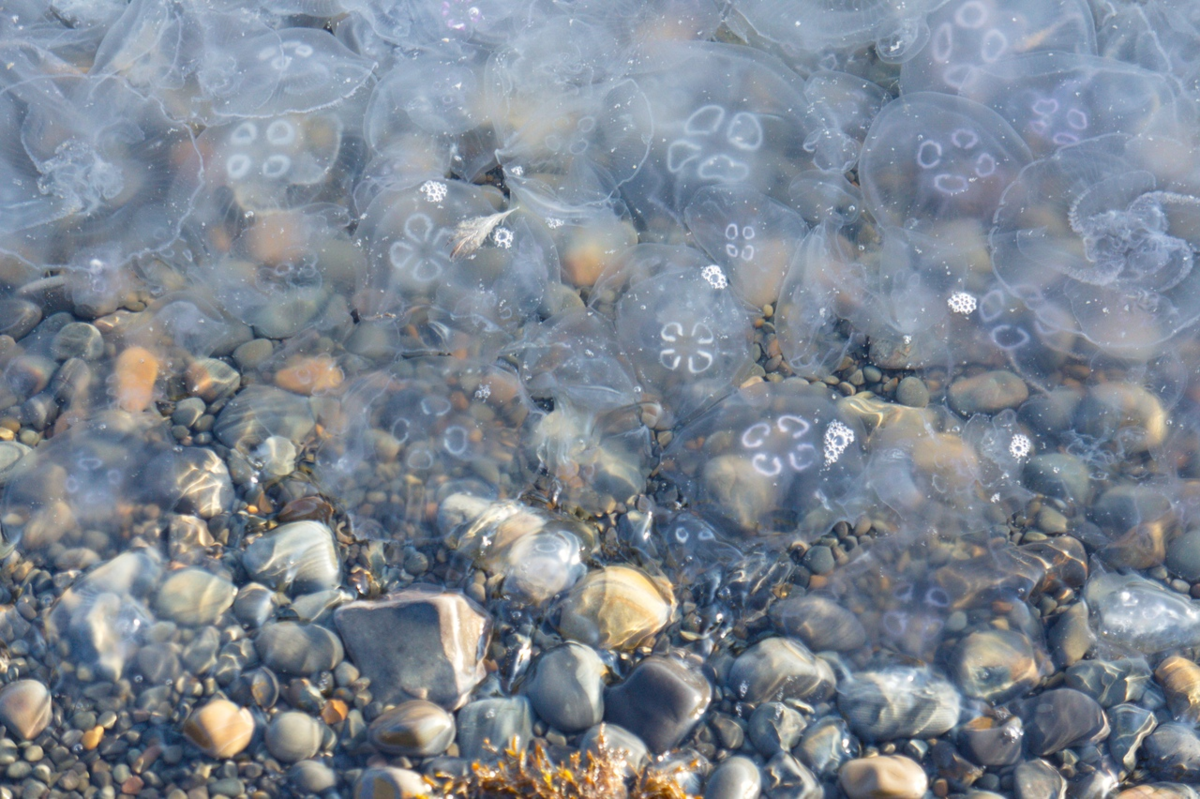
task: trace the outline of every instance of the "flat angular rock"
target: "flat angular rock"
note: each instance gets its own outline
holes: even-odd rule
[[[1020,715],[1024,718],[1026,729],[1026,739],[1030,752],[1036,755],[1048,755],[1084,743],[1094,743],[1107,737],[1110,729],[1104,711],[1096,701],[1082,692],[1068,688],[1049,690],[1021,704],[1023,709]]]
[[[677,661],[662,657],[652,656],[642,661],[623,683],[607,690],[605,700],[605,720],[626,728],[640,737],[654,753],[662,753],[675,747],[683,740],[708,707],[712,694],[711,686],[702,675]]]
[[[333,615],[352,661],[371,682],[374,698],[386,705],[408,699],[425,699],[452,710],[462,706],[471,690],[485,677],[484,656],[491,629],[491,621],[487,613],[461,594],[410,588],[376,601],[353,602],[340,608]]]

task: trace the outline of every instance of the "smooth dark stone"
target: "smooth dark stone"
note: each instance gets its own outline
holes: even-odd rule
[[[1109,726],[1102,707],[1088,695],[1070,688],[1061,688],[1048,691],[1021,703],[1021,715],[1025,721],[1026,737],[1030,752],[1039,756],[1045,756],[1084,743],[1094,743],[1104,739],[1109,734]]]
[[[677,747],[704,713],[712,697],[712,688],[703,675],[678,661],[652,655],[642,661],[621,684],[605,690],[605,720],[623,727],[639,736],[653,753],[661,753]]]

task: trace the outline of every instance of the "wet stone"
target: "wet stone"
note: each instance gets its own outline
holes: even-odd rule
[[[263,626],[274,614],[278,601],[274,592],[259,583],[247,583],[239,589],[232,606],[234,614],[240,623],[249,627],[255,628]]]
[[[1157,726],[1158,721],[1152,710],[1133,704],[1121,704],[1108,709],[1107,713],[1112,727],[1112,731],[1106,743],[1111,756],[1127,770],[1132,770],[1137,762],[1141,745]]]
[[[324,523],[308,520],[285,524],[257,539],[246,548],[242,563],[253,579],[278,590],[288,590],[296,595],[335,588],[340,584],[341,571],[332,531]]]
[[[450,710],[461,706],[472,689],[485,675],[483,657],[491,626],[490,617],[474,603],[457,593],[408,589],[377,601],[354,602],[339,608],[333,617],[344,639],[352,661],[371,682],[375,699],[388,704],[412,698],[427,699]]]
[[[255,640],[255,648],[263,663],[273,670],[282,674],[301,676],[331,670],[342,660],[344,654],[342,642],[336,634],[321,626],[290,621],[269,623],[261,629]]]
[[[799,741],[807,723],[798,711],[781,702],[764,702],[755,709],[750,718],[748,727],[749,737],[755,748],[759,753],[768,758],[780,751],[790,751]]]
[[[209,403],[224,398],[233,396],[237,391],[241,378],[236,369],[223,361],[213,358],[201,358],[188,365],[185,375],[186,386],[189,392]]]
[[[337,774],[330,767],[323,763],[315,760],[305,760],[294,764],[288,772],[288,778],[291,785],[300,792],[308,794],[321,794],[334,788],[337,783]]]
[[[44,684],[35,680],[23,679],[10,683],[0,690],[0,723],[19,739],[30,740],[37,737],[50,723],[52,710],[50,692]]]
[[[923,381],[916,377],[910,375],[900,380],[896,390],[896,401],[905,406],[917,408],[923,408],[928,405],[930,398],[929,390]]]
[[[900,756],[881,756],[873,758],[864,758],[852,760],[843,765],[839,773],[839,783],[849,799],[922,799],[928,787],[928,779],[920,765],[908,757]]]
[[[958,723],[960,707],[959,693],[951,684],[925,670],[907,667],[896,667],[884,671],[860,672],[838,686],[838,707],[853,730],[865,740],[886,741],[901,738],[929,738],[943,734]]]
[[[51,343],[50,352],[56,360],[65,361],[71,358],[78,358],[85,361],[95,360],[103,354],[104,344],[100,331],[92,324],[81,322],[71,322],[61,328],[55,335]]]
[[[1096,643],[1096,637],[1089,625],[1089,611],[1086,603],[1081,601],[1073,604],[1065,611],[1060,613],[1048,633],[1048,640],[1057,665],[1068,667],[1083,659]]]
[[[461,756],[471,760],[484,759],[510,748],[520,751],[525,749],[532,736],[533,712],[528,699],[524,697],[499,697],[470,702],[457,712],[457,741]]]
[[[430,787],[419,773],[408,769],[387,767],[364,769],[354,787],[353,799],[414,799],[432,795]]]
[[[454,740],[456,731],[454,717],[440,706],[424,700],[409,700],[386,710],[373,721],[368,729],[368,738],[378,750],[391,754],[424,757],[443,753]]]
[[[786,752],[779,752],[768,761],[763,769],[763,785],[766,795],[772,799],[820,799],[823,795],[823,791],[814,774],[794,757]]]
[[[1025,465],[1022,472],[1023,483],[1030,490],[1048,497],[1056,498],[1082,506],[1087,502],[1091,494],[1090,476],[1086,465],[1072,455],[1061,453],[1047,453],[1034,456]]]
[[[583,752],[599,755],[602,740],[604,748],[610,751],[623,753],[629,766],[636,769],[646,762],[649,753],[646,744],[635,734],[618,725],[607,723],[602,723],[586,731],[579,741],[579,749]]]
[[[1011,372],[998,370],[960,379],[951,384],[947,396],[951,408],[963,416],[970,416],[977,413],[996,413],[1008,408],[1015,408],[1025,401],[1029,395],[1028,388],[1022,379]]]
[[[1177,721],[1193,723],[1200,722],[1200,667],[1194,662],[1175,654],[1161,661],[1154,672],[1155,679],[1162,688],[1172,715]]]
[[[813,702],[826,700],[833,695],[836,683],[833,671],[825,661],[814,656],[802,643],[783,638],[767,638],[757,643],[738,656],[729,672],[726,683],[740,701],[752,703],[793,698]]]
[[[293,763],[311,758],[320,750],[322,735],[321,724],[310,715],[297,711],[285,711],[276,715],[271,721],[266,730],[265,741],[267,748],[275,758],[285,763]]]
[[[846,723],[841,717],[832,716],[820,720],[809,726],[805,731],[798,746],[794,750],[804,763],[825,779],[835,776],[842,764],[858,755],[860,750],[859,744]]]
[[[646,644],[666,625],[675,609],[675,603],[669,585],[664,580],[653,578],[639,569],[625,566],[612,566],[590,572],[572,588],[563,602],[558,631],[567,638],[599,648],[627,650]]]
[[[1065,681],[1068,687],[1087,693],[1098,701],[1101,706],[1107,708],[1120,703],[1139,701],[1150,681],[1151,673],[1148,665],[1144,660],[1124,658],[1112,661],[1096,660],[1084,660],[1067,669]]]
[[[706,711],[712,696],[712,688],[704,676],[681,662],[663,657],[652,656],[640,662],[623,682],[605,691],[605,720],[630,730],[641,738],[653,753],[663,753],[677,746]]]
[[[183,733],[188,740],[208,756],[219,759],[231,758],[246,748],[254,733],[255,723],[250,711],[223,699],[214,699],[192,713],[183,726]]]
[[[1031,643],[1024,634],[1009,630],[984,630],[966,635],[951,654],[951,670],[960,689],[968,696],[983,699],[992,703],[1001,703],[1025,694],[1037,684],[1041,676]]]
[[[161,584],[154,601],[154,610],[159,617],[190,626],[213,624],[232,606],[237,590],[233,584],[224,578],[200,568],[186,568],[171,573]]]
[[[1021,759],[1024,739],[1024,728],[1020,717],[1013,717],[999,724],[987,717],[979,717],[963,726],[959,735],[959,742],[962,749],[973,762],[983,766],[1003,766],[1015,764]]]
[[[703,794],[704,799],[758,799],[761,793],[761,775],[758,767],[751,759],[741,756],[733,756],[722,762],[710,775]]]
[[[852,612],[828,598],[813,594],[786,598],[775,603],[771,608],[771,618],[777,628],[790,637],[797,638],[814,652],[827,651],[851,652],[860,649],[866,642],[866,632],[858,618]]]
[[[1200,581],[1200,528],[1186,533],[1173,541],[1168,545],[1166,553],[1166,566],[1175,574],[1190,582]]]
[[[0,441],[0,487],[16,473],[16,466],[26,454],[32,452],[32,448],[18,442],[6,441]]]
[[[1047,762],[1041,759],[1020,763],[1013,773],[1014,795],[1020,799],[1064,799],[1067,785],[1062,775]]]
[[[11,298],[0,299],[0,335],[7,335],[18,341],[35,328],[42,318],[42,309],[34,303],[27,300]]]
[[[1047,691],[1022,703],[1020,716],[1025,720],[1026,738],[1030,750],[1034,755],[1044,756],[1084,743],[1094,743],[1105,739],[1109,732],[1109,725],[1103,710],[1095,700],[1080,691],[1068,688],[1060,688]]]
[[[1178,723],[1166,723],[1158,726],[1143,742],[1143,752],[1150,770],[1158,776],[1171,780],[1190,783],[1200,781],[1200,738],[1191,726]]]
[[[542,654],[536,664],[533,676],[523,688],[539,717],[556,729],[566,733],[582,731],[600,722],[604,715],[604,676],[606,668],[595,651],[589,647],[571,642]]]

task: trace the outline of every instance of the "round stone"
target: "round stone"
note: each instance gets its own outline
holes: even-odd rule
[[[1047,797],[1065,797],[1067,784],[1062,775],[1045,760],[1037,759],[1019,764],[1014,771],[1013,776],[1015,799],[1043,799]]]
[[[679,745],[705,712],[712,697],[712,688],[704,676],[679,661],[659,656],[651,656],[641,661],[625,680],[605,692],[605,719],[632,732],[644,741],[652,752],[663,753]]]
[[[771,607],[771,618],[777,628],[790,637],[800,639],[811,651],[856,651],[866,643],[866,631],[854,613],[828,598],[813,594],[802,596],[790,597],[777,602]]]
[[[1188,532],[1173,541],[1168,545],[1166,555],[1166,566],[1175,574],[1190,582],[1200,581],[1200,528]]]
[[[844,764],[839,771],[839,783],[849,799],[922,799],[928,788],[928,778],[919,764],[907,757],[897,755],[854,759]]]
[[[1200,780],[1200,739],[1191,725],[1176,723],[1161,724],[1145,740],[1143,747],[1145,758],[1151,771],[1166,779],[1188,783],[1195,783]]]
[[[838,708],[856,733],[866,740],[883,741],[905,738],[933,738],[945,733],[957,724],[960,711],[960,696],[954,686],[925,669],[909,667],[895,667],[880,671],[860,672],[839,686]]]
[[[896,401],[903,405],[916,408],[923,408],[928,405],[930,398],[929,390],[921,379],[910,375],[900,380],[896,390]]]
[[[285,763],[294,763],[312,758],[319,751],[322,738],[322,725],[309,714],[297,711],[286,711],[277,714],[271,721],[266,730],[265,740],[267,748],[275,758]]]
[[[757,799],[761,793],[761,775],[758,767],[751,759],[741,756],[733,756],[722,762],[712,773],[705,788],[704,799]]]
[[[1163,690],[1172,714],[1176,720],[1192,723],[1200,722],[1200,667],[1194,662],[1180,656],[1174,655],[1163,660],[1154,671],[1155,678]]]
[[[231,582],[202,568],[184,568],[170,573],[159,587],[154,603],[154,609],[158,616],[182,624],[192,626],[213,624],[232,606],[237,590]]]
[[[295,594],[301,594],[336,588],[340,583],[341,571],[333,534],[328,526],[318,521],[306,520],[282,525],[251,543],[243,555],[243,565],[254,580],[278,590],[288,590]]]
[[[968,634],[958,644],[951,656],[951,669],[956,682],[964,694],[998,704],[1025,694],[1039,682],[1041,676],[1031,643],[1023,634],[1015,631],[987,629]]]
[[[739,700],[752,703],[793,698],[816,702],[832,697],[836,683],[833,671],[825,661],[814,656],[803,644],[789,639],[773,637],[762,640],[745,651],[734,661],[727,678],[727,684]]]
[[[996,370],[969,377],[961,378],[952,383],[948,391],[947,398],[951,409],[964,416],[970,416],[977,413],[995,413],[1008,408],[1016,408],[1029,397],[1028,387],[1020,377],[1008,371]]]
[[[320,625],[286,621],[264,625],[255,641],[255,647],[264,664],[278,673],[300,676],[331,670],[342,660],[344,653],[342,643],[336,634]]]
[[[387,767],[364,769],[354,787],[353,799],[416,799],[435,795],[432,788],[419,773],[408,769]]]
[[[0,300],[0,335],[7,335],[18,341],[35,328],[42,318],[42,310],[36,303],[22,299],[8,298]]]
[[[289,781],[302,794],[322,794],[336,787],[337,781],[337,776],[333,769],[321,762],[314,760],[304,760],[293,765],[288,773]]]
[[[526,684],[524,689],[539,717],[556,729],[565,733],[579,732],[600,723],[604,714],[604,675],[607,670],[597,653],[592,648],[571,642],[543,654],[536,663],[533,676]]]
[[[72,322],[63,326],[55,335],[51,343],[51,354],[56,360],[63,361],[73,358],[89,361],[99,358],[104,353],[104,344],[100,331],[92,324],[81,322]]]
[[[1045,756],[1084,743],[1093,743],[1107,737],[1109,730],[1108,722],[1103,710],[1095,700],[1080,691],[1068,688],[1060,688],[1047,691],[1022,703],[1021,715],[1025,721],[1026,739],[1030,752],[1039,756]]]
[[[1091,494],[1091,483],[1087,466],[1076,457],[1063,453],[1047,453],[1034,456],[1025,465],[1022,472],[1022,478],[1025,488],[1048,497],[1060,499],[1081,506],[1086,504]]]
[[[218,759],[227,759],[236,755],[246,748],[254,733],[255,723],[250,711],[224,699],[215,699],[193,712],[184,724],[183,731],[186,738],[208,756]]]
[[[9,684],[0,689],[0,722],[15,736],[21,739],[28,740],[35,738],[43,732],[51,720],[51,697],[48,688],[41,682],[30,679],[23,679]]]
[[[532,709],[526,697],[499,697],[479,700],[469,703],[459,710],[457,716],[457,741],[461,756],[471,760],[486,759],[511,748],[522,752],[532,737]]]
[[[454,717],[440,706],[424,700],[409,700],[386,710],[373,721],[368,729],[368,738],[377,749],[386,753],[409,756],[426,757],[443,753],[454,740],[456,731]]]
[[[589,573],[572,588],[563,603],[558,630],[564,637],[603,649],[631,650],[650,642],[669,621],[676,607],[669,583],[660,578],[654,578],[639,569],[626,566],[612,566]]]

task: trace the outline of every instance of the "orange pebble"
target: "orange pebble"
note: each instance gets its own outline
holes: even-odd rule
[[[275,373],[274,380],[277,386],[297,394],[307,395],[332,389],[340,385],[344,378],[344,374],[333,358],[327,355],[318,355],[293,359],[287,366]]]
[[[151,404],[159,369],[158,361],[154,354],[143,348],[134,346],[125,350],[118,356],[115,366],[115,385],[118,407],[129,412],[140,412],[146,410]]]

